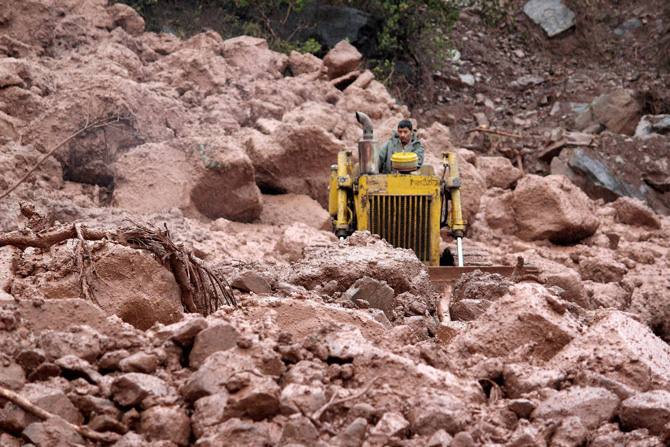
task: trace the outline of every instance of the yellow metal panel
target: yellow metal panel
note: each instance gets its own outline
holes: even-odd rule
[[[359,177],[355,197],[358,230],[372,230],[398,247],[412,248],[417,252],[417,256],[429,265],[439,265],[440,219],[441,204],[440,191],[440,178],[433,176],[389,174],[391,175],[366,175]],[[374,217],[375,221],[371,223],[370,204],[375,211]]]
[[[331,217],[336,218],[338,213],[338,181],[337,170],[332,170],[329,185],[329,212]]]

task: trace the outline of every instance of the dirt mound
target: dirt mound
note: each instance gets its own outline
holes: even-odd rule
[[[397,249],[378,237],[367,232],[358,232],[343,241],[323,247],[313,247],[306,254],[305,259],[295,264],[286,272],[285,281],[312,290],[323,291],[330,295],[337,292],[344,292],[355,283],[358,278],[367,277],[386,282],[393,289],[396,296],[408,292],[415,296],[425,304],[429,313],[435,315],[435,298],[427,270],[411,250]]]

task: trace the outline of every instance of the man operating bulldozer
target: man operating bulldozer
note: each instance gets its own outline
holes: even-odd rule
[[[422,166],[424,159],[424,147],[417,137],[416,132],[413,128],[412,123],[408,120],[402,120],[398,125],[398,129],[394,133],[393,137],[388,140],[379,150],[379,168],[381,174],[388,174],[392,172],[391,156],[396,153],[401,152],[412,152],[416,154],[418,158],[418,168]]]

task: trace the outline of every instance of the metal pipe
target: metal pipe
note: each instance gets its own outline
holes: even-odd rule
[[[363,125],[364,135],[364,139],[368,134],[371,140],[373,133],[373,127],[372,122],[369,116],[362,112],[356,112],[356,117],[357,121]]]
[[[372,122],[367,114],[360,112],[356,112],[356,117],[359,123],[363,124],[363,134],[362,139],[358,141],[359,157],[359,171],[361,175],[370,174],[379,174],[379,148],[377,140],[374,139]]]
[[[338,155],[337,173],[338,177],[337,200],[337,215],[335,225],[336,235],[341,238],[347,234],[349,217],[347,203],[347,188],[351,180],[348,174],[348,169],[351,159],[351,151],[340,151]]]

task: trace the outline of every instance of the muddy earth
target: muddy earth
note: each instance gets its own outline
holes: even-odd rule
[[[101,0],[5,0],[0,5],[0,446],[6,447],[360,446],[652,447],[670,443],[670,171],[668,167],[668,17],[664,2],[564,2],[575,13],[574,24],[552,37],[524,11],[525,2],[512,2],[510,21],[494,29],[466,10],[450,35],[459,52],[451,70],[433,74],[433,88],[409,107],[397,101],[371,72],[360,69],[362,54],[346,40],[339,43],[322,60],[309,54],[272,52],[264,40],[244,36],[226,40],[211,30],[183,41],[171,34],[145,33],[143,19],[130,7]],[[367,112],[380,142],[388,138],[400,119],[411,118],[419,127],[429,162],[438,167],[445,149],[458,152],[468,249],[496,265],[516,266],[519,257],[540,269],[539,275],[502,276],[475,272],[464,276],[446,296],[432,285],[427,269],[410,250],[395,249],[377,236],[363,231],[341,241],[332,236],[327,208],[329,169],[341,149],[355,150],[361,131],[353,112]],[[442,250],[450,250],[455,240],[443,232]]]

